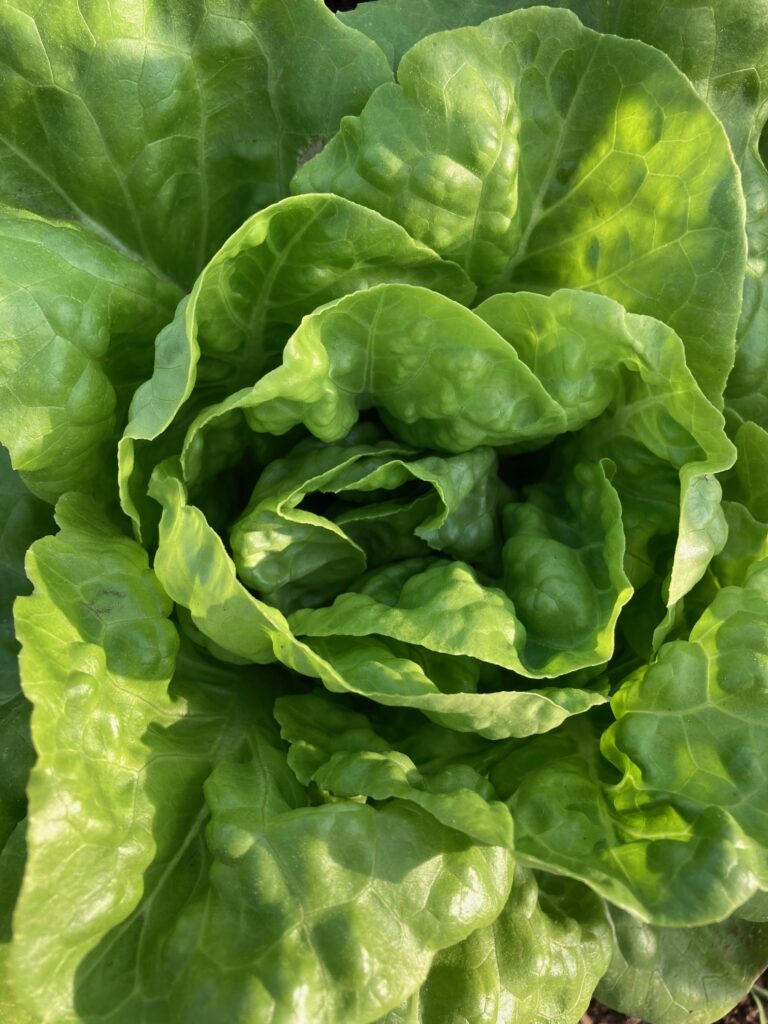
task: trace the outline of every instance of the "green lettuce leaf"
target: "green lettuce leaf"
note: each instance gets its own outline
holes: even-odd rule
[[[438,954],[424,986],[406,1003],[377,1024],[508,1024],[573,1024],[586,1009],[595,986],[609,961],[611,941],[609,920],[601,901],[587,888],[573,881],[517,867],[509,902],[492,926],[476,931],[469,939]]]
[[[750,422],[742,425],[734,436],[738,455],[737,461],[726,482],[727,495],[730,499],[740,502],[759,522],[768,523],[768,431],[756,424]]]
[[[706,1024],[736,1001],[764,964],[768,942],[768,811],[765,763],[768,594],[768,343],[767,0],[555,0],[555,9],[524,0],[378,0],[338,18],[319,0],[238,0],[46,5],[22,0],[0,10],[0,299],[5,316],[0,363],[0,491],[0,1018],[10,1024],[262,1024],[574,1024],[593,995],[658,1024]]]
[[[724,126],[740,170],[746,203],[749,250],[734,369],[729,379],[726,399],[729,410],[742,421],[754,420],[768,428],[768,343],[768,283],[765,276],[768,253],[768,171],[760,150],[768,91],[768,8],[765,0],[688,0],[673,4],[660,0],[616,4],[602,0],[552,0],[546,6],[567,8],[591,29],[645,42],[668,54]],[[478,24],[491,17],[537,6],[536,0],[376,0],[339,15],[342,21],[374,38],[395,68],[406,51],[421,39],[435,32]]]
[[[31,494],[11,467],[8,452],[0,446],[0,849],[26,812],[26,786],[34,755],[29,729],[30,706],[20,690],[18,666],[19,645],[15,635],[12,611],[15,598],[28,592],[30,585],[24,572],[24,558],[26,550],[33,541],[53,529],[53,520],[50,508]]]
[[[381,50],[361,34],[342,26],[319,0],[241,0],[208,4],[195,0],[173,15],[152,0],[138,8],[123,3],[113,10],[81,9],[75,0],[66,0],[53,20],[42,15],[36,3],[24,0],[0,10],[0,202],[0,297],[6,326],[0,347],[0,437],[33,492],[52,502],[71,488],[102,495],[114,469],[114,449],[133,391],[151,374],[153,340],[200,269],[246,216],[285,195],[300,152],[313,140],[330,137],[344,114],[358,111],[373,88],[392,77]],[[304,87],[314,74],[325,80],[324,90],[308,94]]]
[[[386,441],[358,445],[348,436],[344,445],[318,446],[316,442],[302,442],[284,458],[272,461],[258,481],[247,507],[231,529],[230,541],[239,577],[251,588],[285,612],[306,605],[321,604],[343,592],[366,568],[428,554],[433,550],[449,552],[456,557],[481,557],[498,548],[498,484],[495,453],[483,447],[446,459],[435,456],[414,458],[414,452]],[[299,508],[306,496],[336,495],[336,507],[324,516]],[[408,485],[423,485],[423,493],[409,497]],[[371,492],[387,499],[360,504]]]
[[[115,532],[83,498],[69,498],[59,504],[60,533],[35,544],[29,562],[36,591],[17,607],[25,687],[34,700],[33,732],[40,756],[31,779],[27,866],[15,916],[11,973],[19,1000],[42,1019],[68,1023],[102,1018],[148,1024],[159,1015],[183,1023],[214,1012],[229,1018],[365,1023],[396,1005],[424,980],[435,952],[495,920],[512,884],[509,856],[498,847],[478,847],[416,807],[395,801],[379,810],[351,801],[312,807],[288,766],[271,713],[276,679],[218,665],[185,647],[173,672],[179,639],[166,617],[169,605],[137,544]],[[51,883],[62,896],[52,908]]]
[[[766,722],[765,681],[768,668],[765,625],[768,596],[768,563],[754,564],[743,587],[724,587],[693,628],[689,640],[664,644],[655,663],[634,673],[619,688],[611,701],[616,722],[605,731],[599,746],[588,725],[581,723],[513,750],[490,775],[498,793],[509,798],[516,829],[516,853],[524,862],[582,879],[612,902],[647,921],[665,926],[689,926],[722,920],[767,883],[766,832],[768,825],[764,777]]]
[[[275,706],[275,715],[281,727],[281,734],[291,745],[288,762],[303,785],[315,784],[319,789],[336,797],[380,800],[398,799],[412,802],[433,816],[437,821],[466,835],[480,843],[511,848],[513,843],[513,826],[507,807],[496,798],[491,785],[470,765],[459,763],[441,766],[423,773],[405,753],[391,748],[373,730],[364,716],[318,695],[279,698]]]
[[[16,912],[11,967],[15,987],[28,1007],[47,1019],[73,1020],[74,976],[81,961],[111,927],[123,919],[140,897],[142,871],[150,865],[155,846],[152,834],[153,806],[145,786],[136,784],[148,752],[144,734],[157,714],[173,718],[166,692],[178,644],[176,632],[166,618],[171,606],[148,568],[146,554],[132,542],[120,536],[86,499],[72,496],[57,506],[61,534],[35,542],[26,564],[36,592],[16,603],[16,630],[22,644],[21,665],[24,693],[33,702],[32,735],[39,755],[30,780],[27,866]],[[50,897],[52,886],[59,895],[54,909]]]
[[[604,298],[566,290],[547,297],[524,294],[493,296],[477,308],[477,313],[507,339],[565,412],[567,430],[588,427],[574,443],[570,459],[609,457],[617,466],[613,481],[620,498],[628,548],[627,569],[632,584],[638,588],[659,572],[647,548],[662,535],[677,532],[667,604],[673,605],[698,581],[711,559],[725,544],[726,530],[720,506],[721,488],[714,475],[732,467],[736,453],[725,435],[723,416],[703,397],[688,368],[680,340],[669,328],[649,318],[626,313],[621,306]]]
[[[421,39],[437,32],[479,24],[489,18],[508,13],[520,5],[512,0],[397,0],[376,0],[376,3],[361,3],[349,11],[338,11],[338,17],[343,23],[364,33],[376,42],[386,55],[392,66],[396,68],[404,54]]]
[[[214,892],[193,902],[170,939],[172,962],[183,970],[184,985],[175,1018],[193,1022],[203,1013],[247,1020],[269,1019],[285,1024],[303,1021],[366,1023],[397,1004],[424,980],[435,952],[462,939],[495,920],[504,905],[513,877],[507,854],[497,848],[477,847],[411,805],[395,801],[378,810],[349,801],[265,815],[262,796],[246,766],[229,763],[217,767],[205,788],[212,815],[207,837],[215,863]],[[214,948],[221,967],[211,978],[208,950]]]
[[[19,679],[17,661],[19,647],[15,637],[12,615],[13,603],[16,597],[28,592],[30,588],[24,569],[24,559],[26,551],[32,542],[53,529],[53,519],[50,508],[40,500],[34,497],[24,485],[19,474],[12,470],[8,451],[0,445],[0,705],[15,698],[19,692]]]
[[[153,475],[151,494],[163,507],[155,572],[171,599],[190,611],[190,617],[203,642],[225,658],[263,664],[277,660],[298,673],[320,680],[333,693],[358,693],[386,706],[418,708],[436,721],[461,731],[474,731],[491,738],[528,735],[554,728],[570,716],[607,701],[599,690],[566,687],[481,693],[473,692],[477,681],[471,671],[467,682],[463,662],[459,662],[459,677],[447,693],[441,688],[452,678],[444,660],[427,659],[426,672],[419,650],[385,643],[375,638],[354,639],[339,637],[307,643],[296,637],[283,613],[255,597],[237,580],[235,566],[222,541],[199,509],[187,504],[186,491],[177,466],[171,462],[160,466]]]
[[[123,426],[132,392],[151,371],[154,337],[170,316],[181,292],[80,225],[44,219],[23,211],[0,210],[0,305],[3,311],[3,335],[0,339],[0,439],[9,448],[14,465],[32,492],[51,502],[70,489],[102,494],[114,477],[116,439]]]
[[[66,0],[52,20],[31,0],[20,0],[0,13],[0,55],[5,69],[0,90],[0,196],[6,202],[43,215],[76,222],[118,250],[188,286],[223,241],[251,213],[284,196],[299,155],[311,140],[332,136],[342,115],[357,112],[373,89],[392,76],[380,49],[359,33],[342,26],[319,0],[195,0],[172,12],[163,2],[82,8],[73,0]]]
[[[635,313],[649,314],[669,324],[684,341],[689,366],[709,399],[719,404],[733,357],[745,261],[744,208],[738,173],[722,126],[667,57],[643,44],[592,32],[567,11],[538,8],[490,20],[480,26],[427,37],[410,50],[398,66],[398,84],[385,84],[374,93],[360,117],[346,119],[334,141],[299,170],[293,186],[303,193],[331,188],[402,223],[416,237],[465,266],[472,277],[492,290],[550,291],[560,287],[578,287],[610,295]]]
[[[0,1013],[3,1021],[9,1024],[40,1024],[33,1016],[29,1014],[17,999],[13,989],[10,968],[10,961],[12,930],[12,914],[21,884],[26,861],[25,833],[26,829],[26,821],[20,821],[4,846],[0,847]]]
[[[613,948],[611,961],[607,971],[597,985],[596,997],[628,1016],[641,1014],[656,1024],[708,1024],[724,1016],[740,999],[764,969],[768,947],[768,925],[749,922],[735,915],[722,922],[698,928],[659,928],[641,921],[615,907],[608,906],[612,926]]]
[[[282,346],[303,317],[325,303],[382,282],[400,281],[423,286],[468,302],[474,294],[474,287],[460,268],[439,258],[431,249],[411,239],[400,226],[367,209],[331,194],[288,198],[251,217],[228,240],[199,277],[189,298],[180,304],[175,318],[157,337],[153,374],[137,391],[131,404],[129,421],[119,448],[121,499],[125,510],[138,523],[149,515],[142,499],[153,467],[166,456],[177,454],[190,419],[203,407],[254,380],[279,361]],[[176,429],[163,436],[191,395],[191,400]],[[146,445],[160,436],[158,445]]]

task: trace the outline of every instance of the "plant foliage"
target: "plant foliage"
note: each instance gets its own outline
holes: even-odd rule
[[[768,180],[763,126],[768,106],[768,0],[558,0],[373,0],[336,17],[318,0],[64,0],[0,3],[0,882],[0,1018],[14,1024],[575,1024],[592,996],[656,1024],[709,1024],[736,1002],[768,962]]]

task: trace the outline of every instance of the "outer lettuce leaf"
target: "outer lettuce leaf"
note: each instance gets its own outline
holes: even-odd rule
[[[19,820],[24,817],[26,806],[26,786],[34,755],[29,729],[29,705],[20,690],[18,672],[18,644],[14,631],[12,612],[14,598],[28,592],[29,584],[24,573],[24,555],[30,543],[54,527],[50,508],[30,494],[19,477],[11,468],[8,453],[0,446],[0,850]]]
[[[14,995],[9,968],[12,914],[22,879],[26,860],[25,837],[26,822],[22,821],[16,827],[10,838],[0,850],[0,1009],[1,1019],[8,1024],[39,1024],[24,1008]]]
[[[754,420],[768,428],[768,343],[768,286],[765,279],[768,254],[768,172],[759,150],[768,87],[768,5],[765,0],[688,0],[673,4],[660,0],[616,4],[600,0],[552,0],[547,6],[568,8],[592,29],[646,42],[665,52],[687,77],[724,126],[740,169],[746,201],[749,254],[737,340],[736,363],[728,383],[727,407],[742,420]],[[345,23],[368,34],[384,50],[394,67],[410,47],[432,32],[478,24],[489,17],[538,5],[532,0],[379,0],[338,15]]]
[[[220,765],[205,787],[213,818],[207,837],[214,860],[213,893],[194,902],[171,937],[172,960],[183,972],[184,985],[172,1019],[193,1022],[203,1014],[246,1020],[272,1020],[279,1024],[337,1023],[365,1024],[401,1001],[425,977],[435,952],[495,920],[504,905],[513,875],[507,854],[497,848],[477,847],[411,805],[394,802],[381,809],[348,802],[291,810],[270,817],[263,813],[262,796],[245,765]],[[213,949],[222,968],[210,977],[209,951]]]
[[[375,3],[361,3],[351,10],[338,12],[338,18],[344,23],[367,35],[376,42],[386,55],[392,66],[396,68],[405,53],[420,40],[437,32],[477,25],[490,18],[508,13],[521,5],[512,0],[414,0],[376,0]]]
[[[14,922],[13,979],[19,998],[44,1022],[110,1019],[145,1024],[160,1019],[189,1023],[213,1012],[227,1019],[267,1019],[288,1022],[367,1022],[396,1005],[424,980],[435,951],[492,922],[504,905],[512,877],[504,850],[476,847],[417,808],[393,803],[381,811],[352,802],[306,808],[304,792],[288,768],[270,711],[274,689],[268,676],[249,678],[185,651],[168,690],[178,640],[165,615],[169,606],[137,545],[115,533],[79,498],[60,503],[61,534],[37,543],[29,559],[36,590],[18,606],[25,686],[35,700],[33,730],[40,757],[30,785],[29,859]],[[62,897],[51,907],[51,884]]]
[[[641,4],[615,4],[608,0],[555,0],[545,6],[566,8],[576,14],[585,25],[597,31],[641,40],[665,52],[682,70],[725,125],[735,153],[740,160],[759,122],[760,104],[764,96],[768,41],[765,0],[684,0],[671,6],[664,0],[646,0]],[[533,0],[378,0],[338,14],[339,20],[373,38],[395,66],[403,54],[425,36],[439,31],[479,24],[488,18],[539,5]]]
[[[138,778],[147,756],[145,733],[156,716],[173,716],[165,693],[177,647],[177,637],[166,617],[171,607],[148,568],[146,555],[138,546],[119,536],[85,499],[71,498],[59,503],[60,535],[36,542],[26,564],[36,592],[16,602],[16,630],[22,644],[21,667],[25,694],[35,705],[31,730],[39,757],[30,781],[27,867],[14,921],[12,973],[17,992],[43,1020],[73,1021],[74,976],[81,959],[132,909],[141,894],[141,875],[154,855],[152,800]],[[56,904],[51,904],[51,891],[58,893]]]
[[[724,1016],[740,999],[763,970],[768,956],[768,924],[752,923],[735,915],[722,922],[698,928],[658,928],[640,921],[617,908],[609,906],[613,937],[613,954],[607,972],[597,985],[596,995],[601,1001],[628,1015],[641,1015],[657,1024],[708,1024]]]
[[[723,588],[692,630],[689,640],[664,644],[655,663],[626,680],[611,700],[616,722],[605,733],[599,748],[589,729],[572,729],[529,743],[509,755],[491,775],[500,796],[514,791],[510,803],[516,825],[516,854],[528,863],[583,879],[606,898],[643,919],[665,926],[689,926],[722,920],[766,884],[768,809],[765,803],[764,755],[766,710],[768,563],[754,565],[744,586]]]
[[[12,205],[76,222],[143,262],[188,285],[223,241],[250,213],[284,196],[299,153],[311,139],[330,137],[344,114],[358,111],[372,90],[392,76],[380,49],[360,34],[342,27],[319,0],[193,0],[176,9],[155,0],[83,7],[74,0],[64,0],[53,17],[33,0],[21,0],[0,13],[0,55],[5,67],[0,94],[0,196]]]
[[[0,437],[10,450],[14,465],[34,494],[52,502],[71,489],[104,495],[114,475],[114,448],[133,391],[151,370],[154,335],[170,317],[181,291],[79,225],[42,219],[30,213],[6,209],[0,212],[0,305],[4,324],[0,347]]]
[[[539,8],[492,19],[481,26],[428,37],[410,50],[398,68],[399,85],[385,85],[374,93],[359,119],[347,118],[333,142],[298,172],[294,187],[303,192],[329,188],[379,210],[439,251],[465,265],[475,279],[496,289],[580,287],[615,297],[632,312],[649,314],[668,323],[684,340],[689,366],[709,398],[718,403],[732,363],[745,256],[743,203],[737,170],[721,125],[667,58],[642,44],[591,32],[568,12]]]
[[[331,136],[343,114],[358,111],[374,87],[392,77],[381,51],[361,34],[342,27],[319,0],[192,1],[172,14],[162,2],[118,3],[105,10],[65,0],[51,17],[32,0],[0,8],[0,198],[6,205],[0,215],[0,301],[7,330],[0,367],[0,437],[33,492],[53,502],[69,489],[102,494],[113,467],[115,432],[122,429],[130,394],[151,373],[153,337],[169,318],[183,291],[229,234],[249,214],[284,195],[298,156],[309,140]],[[315,73],[326,83],[322,92],[307,93],[306,82]]]
[[[608,962],[610,946],[610,924],[601,901],[585,887],[571,881],[528,871],[518,866],[510,897],[503,912],[490,928],[480,929],[464,942],[437,955],[425,984],[409,1001],[377,1024],[467,1024],[573,1024],[586,1009],[591,995]]]

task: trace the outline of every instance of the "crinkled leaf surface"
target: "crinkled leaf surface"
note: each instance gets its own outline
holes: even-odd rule
[[[62,223],[7,208],[0,212],[0,314],[3,326],[0,341],[0,437],[10,450],[14,465],[34,493],[51,502],[70,489],[103,494],[106,486],[114,487],[115,446],[133,390],[151,373],[154,337],[170,316],[182,292],[77,223]]]
[[[652,490],[660,486],[668,497],[671,485],[672,516],[678,516],[676,549],[671,574],[668,603],[673,604],[697,582],[712,557],[725,543],[725,526],[720,507],[721,488],[714,475],[732,466],[736,453],[724,433],[723,418],[702,395],[689,370],[680,340],[669,328],[649,318],[626,313],[622,307],[603,298],[565,290],[548,297],[524,294],[494,296],[479,306],[476,313],[496,328],[510,343],[565,412],[567,429],[580,428],[604,412],[576,441],[571,457],[609,457],[616,465],[615,483],[621,502],[629,552],[628,569],[634,586],[643,585],[651,568],[647,547],[658,535],[670,532],[667,508],[648,510],[659,500]]]
[[[765,276],[768,253],[768,172],[758,147],[765,124],[765,104],[768,97],[768,6],[765,0],[683,0],[671,4],[664,0],[645,0],[641,3],[611,3],[604,0],[554,0],[546,6],[568,8],[592,29],[642,41],[666,53],[685,74],[725,128],[741,173],[746,202],[749,255],[737,341],[736,364],[728,383],[727,406],[743,420],[752,419],[768,427],[766,388],[768,374],[768,289]],[[430,33],[476,24],[497,15],[538,6],[533,0],[379,0],[338,15],[344,22],[368,34],[384,50],[394,67],[410,47]]]
[[[304,316],[338,297],[388,281],[400,281],[423,286],[468,302],[474,294],[474,287],[461,269],[414,240],[398,225],[372,211],[332,194],[288,198],[251,217],[233,234],[201,274],[188,300],[179,305],[176,317],[157,337],[154,371],[150,379],[136,391],[120,451],[120,484],[123,507],[137,522],[146,509],[138,510],[152,468],[167,455],[178,454],[181,440],[172,432],[147,451],[144,443],[163,436],[187,400],[193,398],[179,425],[182,437],[190,418],[203,406],[241,388],[278,362],[283,344]],[[211,475],[214,469],[208,460],[200,469]],[[238,450],[236,442],[223,447]]]
[[[456,763],[421,772],[407,755],[391,748],[373,730],[364,716],[318,695],[280,698],[274,707],[282,735],[291,745],[287,760],[303,784],[315,783],[320,789],[337,797],[353,798],[362,797],[378,800],[399,799],[410,801],[430,813],[437,821],[482,843],[512,848],[513,826],[507,807],[496,799],[492,786],[471,765]],[[320,724],[334,728],[332,733],[323,732],[321,740],[317,743]]]
[[[32,758],[25,705],[11,678],[0,712],[0,1015],[12,1024],[196,1024],[203,1019],[281,1024],[510,1024],[576,1021],[608,964],[602,995],[662,1024],[714,1019],[759,970],[768,882],[764,766],[766,584],[765,443],[764,425],[764,171],[757,148],[766,97],[764,0],[630,4],[574,0],[567,10],[506,11],[523,3],[377,0],[345,18],[379,39],[386,54],[312,0],[53,5],[23,2],[0,9],[0,199],[0,294],[8,338],[0,358],[0,431],[34,492],[52,501],[71,488],[113,497],[116,435],[131,418],[120,456],[120,499],[154,560],[80,494],[59,501],[60,535],[36,543],[27,561],[36,591],[18,602],[25,693],[34,702],[30,819],[23,789]],[[22,549],[49,526],[41,506],[0,463],[0,533],[11,595],[23,590]],[[733,160],[714,114],[722,120],[742,174],[750,247],[738,359],[725,405],[740,461],[718,485],[735,458],[720,417],[744,275],[743,201]],[[323,192],[284,197],[295,168],[360,111],[296,179],[325,174]],[[397,86],[386,64],[430,31],[478,23],[493,13],[504,18],[424,40],[401,61]],[[669,53],[711,111],[660,52],[616,36],[637,36]],[[477,281],[490,298],[470,312]]]
[[[417,459],[409,449],[384,441],[354,445],[349,434],[343,445],[320,446],[304,440],[284,458],[272,461],[259,479],[247,507],[231,529],[230,542],[240,578],[283,611],[332,599],[354,581],[366,568],[441,551],[462,558],[481,557],[499,547],[496,454],[482,447],[448,459],[432,456]],[[332,518],[299,508],[306,496],[335,495],[338,500]],[[370,493],[384,492],[390,500],[360,504]],[[423,484],[420,496],[408,498],[408,487]]]
[[[225,239],[250,213],[284,196],[299,152],[310,139],[330,136],[344,114],[358,111],[374,87],[391,77],[381,50],[362,35],[341,25],[319,0],[239,0],[235,3],[193,1],[174,11],[153,0],[104,7],[67,0],[50,13],[31,0],[0,7],[0,199],[5,205],[0,216],[0,307],[5,328],[0,366],[0,436],[33,491],[51,502],[70,489],[103,493],[106,478],[112,475],[116,434],[122,430],[131,393],[151,373],[153,340],[187,287]],[[304,82],[315,74],[325,82],[310,102]],[[278,87],[273,68],[282,67]]]
[[[107,6],[66,0],[51,13],[32,0],[22,0],[1,10],[3,68],[0,129],[0,194],[6,202],[44,215],[73,220],[162,273],[188,285],[222,242],[250,213],[284,196],[299,153],[310,139],[332,135],[342,115],[358,111],[373,88],[391,76],[381,50],[357,32],[342,27],[319,0],[194,0],[179,7],[149,0]]]
[[[765,885],[767,809],[765,803],[764,755],[766,703],[766,566],[765,561],[753,567],[744,586],[721,589],[686,641],[664,644],[655,663],[627,678],[611,700],[616,722],[603,735],[600,747],[586,725],[530,742],[510,755],[491,776],[499,794],[514,790],[510,803],[515,822],[517,853],[531,863],[585,880],[606,898],[646,920],[667,926],[702,924],[723,919]]]
[[[585,887],[571,881],[517,868],[509,902],[491,927],[479,930],[463,943],[438,954],[425,984],[409,1001],[377,1024],[546,1024],[573,1024],[585,1010],[597,979],[602,975],[610,954],[610,925],[601,901]]]
[[[500,849],[474,846],[410,804],[394,802],[379,810],[350,801],[294,810],[264,820],[260,798],[247,771],[235,765],[218,768],[205,789],[213,814],[207,838],[216,864],[213,901],[196,901],[173,938],[189,948],[186,931],[203,929],[204,949],[214,949],[221,968],[212,982],[191,963],[177,1019],[198,1021],[200,1012],[221,1013],[222,1005],[233,1019],[270,1019],[281,1024],[346,1021],[363,1024],[395,1005],[424,979],[435,952],[494,920],[504,905],[513,875],[507,854]]]
[[[376,91],[359,118],[346,119],[334,141],[297,173],[295,188],[306,192],[329,188],[383,212],[443,254],[462,263],[476,280],[495,289],[552,290],[559,287],[578,287],[611,295],[633,312],[653,315],[671,325],[684,340],[689,365],[708,396],[718,402],[733,358],[745,258],[744,211],[738,172],[721,125],[666,56],[642,44],[594,33],[565,11],[538,8],[493,19],[480,26],[428,37],[412,48],[398,66],[398,85],[387,84]]]
[[[352,802],[310,807],[286,763],[270,710],[274,692],[269,679],[248,678],[186,652],[168,689],[179,640],[167,619],[168,603],[137,544],[117,534],[79,499],[67,499],[59,505],[60,535],[37,542],[29,561],[36,593],[18,604],[25,688],[35,702],[33,732],[40,755],[31,780],[28,864],[14,920],[13,978],[17,992],[43,1021],[194,1021],[214,1010],[230,1019],[367,1022],[398,1003],[424,979],[435,951],[494,921],[512,883],[508,853],[495,847],[478,847],[415,807],[394,803],[380,811]],[[63,897],[50,909],[51,880]]]
[[[36,592],[16,602],[16,630],[22,644],[21,667],[25,695],[34,703],[32,730],[38,757],[29,785],[28,861],[14,922],[13,973],[15,986],[32,1009],[51,1020],[73,1020],[74,976],[79,963],[105,933],[133,909],[141,891],[141,872],[152,862],[152,801],[137,777],[147,756],[144,735],[154,715],[171,715],[165,690],[179,641],[166,617],[171,606],[151,573],[143,549],[117,534],[85,501],[72,497],[59,504],[60,535],[37,541],[26,563]],[[52,915],[51,886],[61,895]],[[69,936],[64,946],[55,937],[62,932]]]
[[[475,731],[490,738],[524,736],[554,728],[572,714],[579,714],[607,700],[600,690],[563,687],[476,693],[469,673],[469,690],[459,671],[459,683],[446,692],[426,672],[419,653],[372,638],[351,639],[347,637],[322,639],[307,643],[296,637],[283,613],[253,596],[237,579],[235,566],[219,537],[199,509],[187,504],[185,489],[177,468],[172,463],[159,466],[154,475],[151,494],[164,506],[155,569],[162,584],[174,601],[188,609],[198,632],[218,650],[243,661],[267,664],[276,659],[295,671],[321,680],[331,692],[360,694],[386,706],[419,708],[436,721],[462,731]],[[437,680],[445,685],[440,669],[446,670],[446,663],[437,662]]]

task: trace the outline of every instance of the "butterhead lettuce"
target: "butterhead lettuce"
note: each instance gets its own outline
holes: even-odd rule
[[[372,0],[338,17],[317,0],[127,0],[54,4],[0,5],[0,766],[0,1017],[16,1024],[576,1024],[592,996],[655,1024],[710,1024],[736,1002],[768,962],[768,306],[766,280],[768,9],[764,0],[661,3]]]

